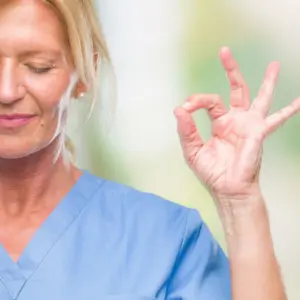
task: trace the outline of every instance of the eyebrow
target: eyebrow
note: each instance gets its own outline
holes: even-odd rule
[[[45,56],[56,60],[61,59],[63,58],[63,54],[61,51],[57,50],[48,49],[46,50],[28,50],[20,53],[19,56],[23,58],[25,58],[35,56]]]

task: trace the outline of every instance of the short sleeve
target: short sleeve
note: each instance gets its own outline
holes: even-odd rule
[[[231,300],[230,270],[228,260],[221,248],[215,240],[206,225],[201,219],[199,213],[195,210],[189,210],[187,217],[185,233],[180,251],[171,277],[169,283],[167,295],[167,300]]]

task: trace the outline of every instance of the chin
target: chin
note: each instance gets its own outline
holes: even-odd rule
[[[4,159],[11,160],[20,159],[32,156],[36,154],[37,155],[48,152],[46,149],[51,148],[51,141],[45,142],[40,142],[36,139],[32,141],[28,140],[22,141],[22,139],[15,139],[13,140],[7,141],[3,140],[0,145],[0,159]],[[49,149],[50,151],[49,152],[53,152],[52,149]]]
[[[30,156],[38,151],[37,149],[27,149],[5,148],[0,146],[0,159],[12,160],[17,159],[25,158]]]
[[[0,135],[0,159],[5,159],[9,160],[22,159],[28,157],[36,157],[47,156],[56,157],[60,153],[64,143],[63,135],[59,131],[55,134],[49,132],[46,134],[42,134],[40,135],[35,132],[34,134],[18,135]]]

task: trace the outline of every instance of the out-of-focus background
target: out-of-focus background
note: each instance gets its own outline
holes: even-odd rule
[[[110,51],[117,80],[117,112],[112,116],[108,109],[111,95],[107,92],[87,123],[83,126],[87,105],[83,103],[76,104],[70,121],[69,132],[77,148],[77,159],[79,166],[90,170],[100,176],[133,186],[141,190],[151,192],[187,206],[197,208],[215,236],[225,249],[223,232],[212,200],[203,187],[184,163],[177,135],[173,109],[192,93],[219,93],[228,104],[228,83],[218,58],[219,48],[224,45],[229,46],[239,62],[254,97],[262,80],[266,66],[271,60],[280,60],[282,69],[274,105],[274,110],[284,106],[300,94],[300,2],[293,0],[267,0],[263,1],[217,0],[98,0],[97,5]],[[262,175],[262,185],[269,210],[275,245],[289,297],[293,300],[299,299],[300,241],[300,127],[300,117],[296,116],[266,142]],[[204,112],[199,112],[194,115],[199,129],[205,138],[209,138],[210,130],[208,118]],[[107,90],[114,87],[106,80]]]

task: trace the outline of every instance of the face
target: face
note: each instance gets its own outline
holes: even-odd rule
[[[60,135],[65,124],[66,110],[75,82],[75,74],[70,59],[70,53],[62,25],[54,11],[40,0],[9,0],[0,10],[0,158],[17,158],[27,156],[46,147]]]

